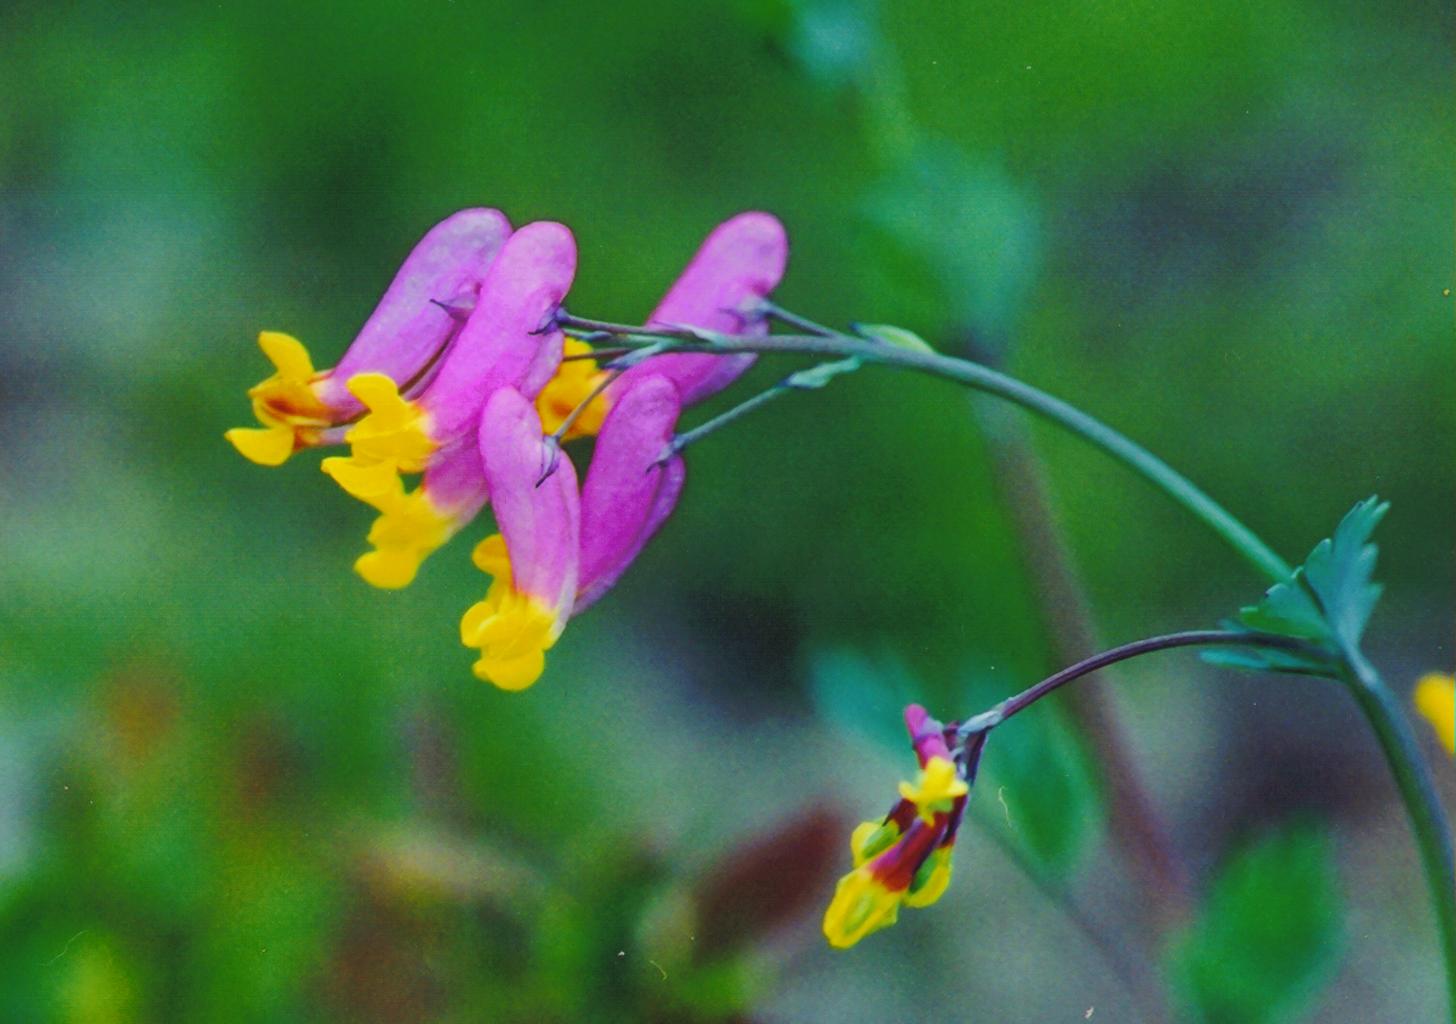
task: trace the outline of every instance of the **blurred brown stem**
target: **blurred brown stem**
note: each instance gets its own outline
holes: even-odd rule
[[[1033,590],[1041,607],[1052,661],[1061,665],[1083,660],[1102,648],[1089,605],[1056,520],[1042,465],[1031,443],[1028,428],[999,403],[971,402],[990,447],[994,472],[1023,551]],[[1161,935],[1187,916],[1189,881],[1167,828],[1149,794],[1132,753],[1113,691],[1098,674],[1066,693],[1066,706],[1105,774],[1112,832],[1127,855],[1141,886],[1151,897],[1145,905],[1145,917]]]

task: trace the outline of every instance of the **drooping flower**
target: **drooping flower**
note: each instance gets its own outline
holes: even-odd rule
[[[767,333],[770,324],[757,308],[783,278],[789,248],[784,227],[774,216],[761,212],[744,212],[718,225],[708,236],[646,322],[646,326],[702,328],[723,333],[758,335]],[[627,372],[604,393],[595,398],[564,436],[569,438],[596,434],[609,410],[635,382],[649,376],[662,376],[676,385],[684,407],[703,400],[730,384],[752,364],[753,354],[722,356],[698,353],[674,353],[650,357]],[[554,430],[603,380],[604,373],[592,359],[574,358],[564,361],[560,370],[542,392],[537,404],[547,431]],[[567,340],[565,355],[579,357],[590,351],[583,342]]]
[[[381,512],[367,536],[374,549],[357,560],[355,568],[373,586],[396,589],[411,582],[423,560],[477,514],[490,494],[482,468],[477,429],[482,408],[494,393],[506,387],[533,399],[559,365],[563,340],[552,321],[575,273],[575,244],[569,231],[558,223],[537,221],[516,231],[501,247],[479,287],[473,309],[430,382],[416,393],[406,393],[401,381],[382,371],[351,376],[346,387],[367,412],[344,434],[351,455],[325,459],[321,466],[345,491]],[[424,474],[414,491],[406,490],[403,475]]]
[[[514,389],[504,389],[491,398],[480,421],[481,456],[499,531],[476,548],[476,565],[494,578],[485,599],[468,609],[461,623],[461,642],[482,652],[473,669],[479,678],[511,691],[534,684],[544,669],[544,653],[556,642],[570,616],[584,610],[615,582],[674,507],[686,475],[681,457],[674,455],[659,464],[681,410],[675,387],[663,377],[651,377],[633,384],[613,407],[602,428],[584,484],[578,493],[575,469],[564,457],[543,481],[542,470],[555,455],[544,438],[538,414]]]
[[[1418,682],[1414,694],[1414,703],[1420,714],[1427,719],[1435,730],[1440,741],[1449,753],[1456,755],[1456,677],[1439,673],[1428,673]]]
[[[523,689],[536,681],[543,670],[545,653],[560,635],[575,603],[580,559],[580,502],[574,468],[564,459],[553,473],[541,481],[541,469],[550,455],[537,412],[521,392],[507,386],[493,393],[481,416],[479,430],[480,454],[499,532],[478,544],[474,556],[477,567],[495,577],[485,599],[470,608],[461,621],[461,642],[482,652],[474,667],[477,676],[507,690]]]
[[[567,437],[596,433],[598,438],[579,497],[579,539],[577,592],[569,605],[546,600],[522,581],[539,571],[533,560],[558,552],[539,543],[523,550],[505,527],[496,493],[496,478],[513,474],[510,488],[535,486],[543,466],[558,465],[548,483],[571,468],[546,446],[540,432],[557,427],[600,381],[601,371],[588,360],[568,360],[535,402],[538,420],[528,420],[517,407],[509,409],[515,455],[496,449],[505,442],[482,419],[481,452],[502,534],[478,547],[477,565],[495,578],[486,599],[471,608],[462,621],[462,642],[481,651],[475,674],[506,689],[521,689],[537,680],[544,665],[544,653],[557,639],[568,617],[584,611],[615,583],[675,507],[686,477],[683,460],[668,449],[683,406],[728,384],[748,363],[737,357],[666,355],[649,358],[622,375],[575,423]],[[747,212],[715,228],[659,306],[650,322],[727,331],[766,331],[768,325],[753,309],[781,279],[788,249],[782,226],[770,215]],[[584,343],[566,340],[565,354],[576,355],[588,350]],[[492,420],[508,413],[492,404]]]
[[[896,923],[901,906],[920,908],[936,902],[947,889],[951,878],[953,846],[964,812],[980,752],[982,737],[975,738],[963,759],[952,755],[950,747],[955,731],[932,719],[919,704],[905,708],[905,721],[921,770],[915,783],[901,783],[901,797],[882,820],[864,822],[851,834],[852,871],[841,879],[823,920],[824,934],[834,948],[849,948],[869,934]]]
[[[406,395],[423,391],[461,330],[462,314],[473,306],[489,266],[510,233],[510,224],[499,210],[478,208],[458,211],[428,231],[406,259],[371,316],[334,368],[317,371],[306,348],[290,335],[266,330],[259,335],[259,345],[276,372],[248,391],[260,427],[228,430],[225,436],[247,459],[262,465],[278,466],[302,448],[340,443],[349,423],[364,411],[358,399],[348,390],[348,382],[357,374],[380,373],[396,381]]]

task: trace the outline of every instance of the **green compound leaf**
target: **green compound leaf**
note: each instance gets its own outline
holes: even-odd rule
[[[1358,504],[1343,518],[1332,537],[1321,542],[1306,560],[1304,568],[1308,583],[1318,597],[1337,642],[1346,650],[1357,650],[1362,635],[1383,588],[1372,580],[1378,549],[1369,541],[1374,529],[1389,509],[1389,504],[1371,496]]]
[[[1189,1020],[1210,1024],[1279,1024],[1298,1019],[1332,976],[1342,950],[1342,909],[1330,843],[1322,831],[1308,827],[1289,828],[1235,854],[1220,870],[1194,924],[1174,944],[1168,960],[1169,976]]]
[[[1236,628],[1310,641],[1314,648],[1308,653],[1255,648],[1208,651],[1202,654],[1205,661],[1230,667],[1299,674],[1327,676],[1337,674],[1341,654],[1357,650],[1366,625],[1383,589],[1372,581],[1377,552],[1369,537],[1390,506],[1373,496],[1356,504],[1342,519],[1332,537],[1319,542],[1302,565],[1295,569],[1289,580],[1273,585],[1258,604],[1242,608]]]
[[[1337,662],[1322,652],[1312,652],[1308,655],[1297,652],[1263,648],[1251,647],[1247,648],[1216,648],[1200,652],[1203,661],[1223,667],[1327,678],[1338,672]]]

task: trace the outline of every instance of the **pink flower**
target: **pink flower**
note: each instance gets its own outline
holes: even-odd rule
[[[758,335],[767,333],[769,323],[756,308],[783,279],[789,247],[783,225],[769,213],[745,212],[722,223],[712,231],[646,322],[650,326],[691,326],[726,333]],[[650,376],[664,377],[676,386],[684,406],[701,401],[727,386],[752,364],[752,354],[729,356],[678,352],[651,357],[627,372],[604,394],[595,399],[573,426],[567,437],[595,435],[612,405],[637,381]],[[592,360],[577,358],[565,363],[541,395],[537,405],[548,430],[559,425],[602,379],[602,372]],[[589,346],[568,339],[565,354],[579,357],[589,352]]]
[[[480,423],[480,452],[500,533],[484,540],[474,551],[477,566],[494,577],[486,598],[469,609],[461,621],[462,643],[481,650],[474,669],[478,677],[508,690],[522,689],[536,681],[544,670],[545,654],[556,642],[570,616],[585,609],[614,583],[673,508],[685,480],[682,460],[675,455],[660,465],[656,464],[670,439],[680,406],[674,386],[662,377],[651,377],[633,386],[612,410],[603,428],[581,492],[570,460],[562,459],[543,482],[540,473],[554,454],[545,439],[536,409],[515,389],[501,389],[488,402]]]
[[[380,512],[367,537],[373,549],[356,560],[355,569],[372,585],[395,589],[411,582],[423,560],[475,516],[489,497],[476,437],[481,408],[495,391],[508,387],[533,398],[556,371],[563,338],[552,322],[575,273],[575,242],[565,226],[549,222],[532,223],[509,235],[504,218],[493,211],[464,211],[432,231],[411,256],[362,334],[333,371],[312,375],[285,344],[278,376],[254,390],[255,405],[267,426],[263,431],[230,431],[230,437],[248,457],[285,455],[301,445],[344,441],[351,454],[323,460],[322,468],[347,492]],[[465,258],[489,248],[488,266]],[[421,473],[420,485],[408,490],[403,477]]]
[[[586,609],[614,585],[675,507],[686,477],[683,460],[668,451],[682,407],[725,386],[746,368],[752,358],[674,353],[650,358],[625,373],[608,391],[594,454],[579,496],[570,462],[563,458],[541,488],[551,489],[550,501],[520,502],[512,513],[501,506],[500,490],[526,494],[555,455],[547,446],[538,414],[526,415],[519,397],[492,397],[481,425],[481,453],[501,533],[478,546],[476,563],[495,578],[485,600],[470,608],[462,621],[462,642],[481,651],[475,674],[508,690],[532,685],[544,670],[544,653],[555,643],[569,617]],[[753,310],[782,277],[788,248],[782,226],[770,214],[745,213],[726,222],[713,231],[654,313],[651,322],[748,333],[767,331],[767,322]],[[600,378],[563,370],[572,384],[543,394],[537,408],[560,422]],[[570,521],[580,545],[571,557],[560,544],[543,541],[540,532]],[[568,602],[558,586],[569,575],[577,589]]]
[[[316,371],[306,348],[289,334],[261,332],[258,343],[277,371],[248,392],[261,428],[233,428],[225,436],[247,458],[262,465],[279,465],[301,448],[340,443],[349,421],[362,413],[362,406],[346,387],[350,379],[360,373],[381,373],[394,379],[406,393],[416,393],[425,388],[460,332],[462,322],[435,302],[468,309],[475,304],[480,284],[512,228],[503,214],[493,209],[467,209],[455,213],[427,232],[403,263],[372,315],[334,369]]]
[[[480,453],[499,531],[480,543],[473,554],[477,567],[495,577],[485,599],[471,607],[461,620],[462,643],[482,651],[474,669],[479,677],[510,691],[534,684],[543,670],[545,652],[555,643],[571,613],[576,595],[580,557],[580,503],[574,469],[566,459],[538,486],[541,470],[550,453],[535,408],[518,390],[508,387],[498,390],[487,403],[480,420]]]
[[[502,247],[481,284],[475,307],[432,381],[413,400],[400,395],[398,382],[382,372],[351,377],[348,388],[370,410],[346,435],[352,455],[327,459],[321,466],[344,490],[380,511],[367,539],[375,547],[356,562],[356,570],[371,584],[389,589],[410,583],[423,560],[478,513],[489,494],[478,451],[477,426],[483,406],[497,390],[508,387],[533,398],[559,365],[562,340],[558,330],[540,331],[554,315],[571,284],[575,270],[575,243],[567,228],[552,222],[535,222],[516,231]],[[424,474],[416,490],[407,493],[401,474]]]

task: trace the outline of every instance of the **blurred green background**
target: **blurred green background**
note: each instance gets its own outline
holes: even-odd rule
[[[996,459],[1025,423],[942,383],[872,370],[775,405],[694,448],[681,508],[612,596],[569,629],[535,689],[510,696],[473,681],[456,622],[484,585],[459,538],[404,593],[373,592],[349,571],[371,516],[302,458],[271,472],[243,462],[220,435],[250,421],[244,389],[264,375],[257,330],[293,332],[327,365],[343,349],[418,236],[451,210],[475,204],[570,224],[582,251],[572,311],[616,320],[642,318],[710,227],[742,208],[775,211],[794,243],[781,303],[819,320],[902,323],[945,350],[989,357],[1150,445],[1296,560],[1372,490],[1394,502],[1379,536],[1386,593],[1368,647],[1404,696],[1419,671],[1453,667],[1453,454],[1451,13],[1448,4],[950,3],[529,4],[15,3],[0,10],[0,997],[3,1021],[1019,1021],[1152,1019],[1146,990],[1183,932],[1151,933],[1140,879],[1108,832],[1099,771],[1065,706],[1028,713],[959,847],[956,883],[942,902],[844,954],[825,949],[817,929],[855,821],[884,812],[909,759],[867,734],[895,722],[902,692],[955,719],[1056,667],[1058,618],[1042,607]],[[1444,995],[1413,848],[1386,769],[1345,694],[1318,682],[1237,676],[1170,653],[1112,676],[1129,742],[1197,895],[1230,852],[1291,820],[1331,836],[1263,860],[1294,873],[1325,856],[1344,895],[1331,948],[1281,1015],[1231,1010],[1224,1020],[1434,1021]],[[1051,506],[1107,642],[1215,623],[1263,583],[1180,510],[1080,441],[1034,427]],[[762,364],[718,408],[784,372]],[[1429,744],[1445,800],[1456,798],[1451,765]]]

